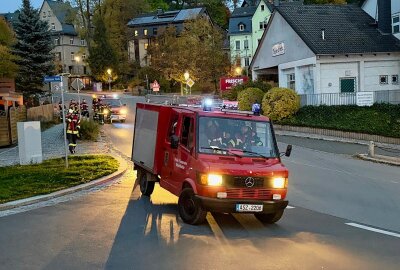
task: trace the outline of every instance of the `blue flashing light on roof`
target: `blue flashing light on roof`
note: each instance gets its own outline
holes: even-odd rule
[[[203,112],[204,111],[212,111],[213,100],[210,98],[205,98],[202,103]]]
[[[252,106],[252,111],[254,115],[259,116],[261,111],[261,105],[257,102],[255,102]]]

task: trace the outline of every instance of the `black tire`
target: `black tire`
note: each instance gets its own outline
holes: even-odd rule
[[[257,219],[264,224],[271,224],[275,223],[280,220],[284,212],[284,210],[280,210],[274,213],[268,214],[254,214]]]
[[[184,188],[179,197],[178,204],[178,208],[180,216],[183,221],[188,224],[195,225],[200,224],[204,222],[206,218],[207,213],[208,212],[203,210],[199,201],[195,199],[195,195],[193,189],[189,188]]]
[[[141,190],[142,195],[146,196],[150,196],[153,193],[155,182],[147,180],[147,174],[145,171],[139,170],[138,171],[137,176],[139,180],[140,192]]]

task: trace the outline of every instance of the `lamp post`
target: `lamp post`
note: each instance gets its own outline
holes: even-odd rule
[[[109,90],[111,93],[111,83],[112,79],[111,74],[112,76],[112,70],[111,69],[107,69],[107,72],[109,76],[108,82],[109,84]]]
[[[77,78],[77,84],[78,100],[78,107],[79,115],[81,115],[81,107],[80,90],[80,85],[79,76],[80,78],[79,71],[79,64],[81,60],[82,59],[78,56],[75,57],[75,61],[76,61],[78,65],[77,66],[78,71],[76,72],[78,73]]]
[[[186,95],[188,92],[188,87],[187,89],[188,85],[187,83],[190,77],[190,75],[188,71],[187,70],[184,74],[185,84],[186,84],[185,89]]]

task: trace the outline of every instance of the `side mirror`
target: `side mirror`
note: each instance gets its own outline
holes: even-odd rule
[[[286,157],[290,157],[292,150],[292,145],[288,145],[286,151],[285,150],[285,155]]]
[[[177,149],[179,144],[179,137],[175,135],[173,135],[170,137],[171,147],[173,149]]]

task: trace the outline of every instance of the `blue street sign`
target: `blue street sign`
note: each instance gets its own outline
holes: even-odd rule
[[[61,82],[62,80],[61,81],[61,76],[46,76],[44,77],[44,81],[45,83],[56,82]]]

